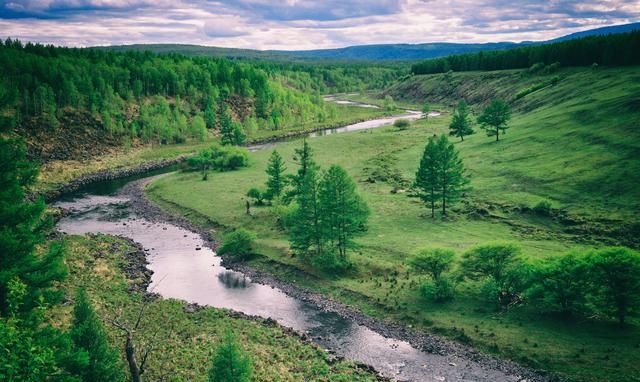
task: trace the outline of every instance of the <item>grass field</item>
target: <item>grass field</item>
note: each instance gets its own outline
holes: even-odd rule
[[[351,255],[356,271],[339,278],[317,272],[289,254],[286,233],[279,230],[269,208],[254,208],[252,216],[245,215],[243,197],[250,187],[263,185],[266,179],[265,169],[270,150],[252,153],[251,167],[235,172],[213,174],[206,183],[196,173],[179,173],[162,178],[150,185],[148,192],[152,199],[169,210],[183,214],[202,225],[250,228],[258,233],[259,255],[251,265],[357,306],[369,314],[395,320],[469,342],[482,349],[581,381],[627,381],[640,379],[640,328],[637,321],[627,329],[617,330],[611,323],[590,321],[570,322],[542,316],[525,308],[517,308],[507,313],[499,313],[489,309],[478,297],[476,284],[462,284],[455,302],[447,304],[430,304],[421,299],[415,285],[420,280],[406,272],[405,260],[421,246],[450,247],[459,253],[472,245],[494,240],[514,240],[522,246],[524,255],[533,260],[562,253],[570,248],[598,246],[621,239],[608,236],[608,230],[637,229],[640,203],[640,130],[640,115],[637,111],[640,78],[635,68],[594,71],[587,69],[564,70],[559,84],[528,95],[517,102],[511,128],[499,143],[480,132],[457,144],[470,174],[473,189],[448,219],[432,221],[421,203],[402,192],[392,193],[392,186],[384,182],[369,182],[370,174],[382,162],[399,171],[406,180],[412,180],[427,137],[447,131],[449,116],[417,122],[407,131],[397,131],[391,127],[319,138],[310,140],[317,162],[325,168],[331,164],[340,164],[357,180],[359,189],[372,211],[367,234],[358,239],[359,249]],[[550,201],[555,209],[561,209],[584,229],[568,229],[557,221],[525,212],[521,207],[531,207],[541,201]],[[527,80],[509,70],[501,80],[498,72],[490,75],[498,83],[506,83],[514,90],[526,85]],[[296,169],[291,157],[299,141],[280,144],[277,149],[286,158],[290,173]],[[399,273],[397,285],[388,275]],[[415,80],[427,83],[432,80],[426,76]],[[433,101],[445,103],[444,97]]]
[[[285,332],[279,327],[252,320],[235,318],[223,310],[208,308],[192,313],[185,312],[186,302],[159,299],[149,304],[143,319],[140,331],[136,333],[137,346],[154,342],[154,350],[150,356],[144,378],[149,381],[169,380],[174,381],[206,381],[212,354],[226,330],[233,331],[241,347],[252,356],[254,381],[287,381],[291,382],[306,381],[376,381],[375,377],[344,361],[328,362],[328,355],[321,349]],[[137,314],[142,296],[128,292],[130,283],[121,270],[125,253],[134,249],[129,243],[121,239],[103,235],[97,236],[70,236],[65,239],[67,251],[66,260],[71,273],[62,286],[67,297],[72,300],[79,286],[85,288],[104,323],[111,343],[119,348],[123,347],[124,341],[119,330],[109,323],[117,316],[121,322],[132,322]],[[72,305],[56,306],[50,313],[50,320],[65,327],[70,322]]]

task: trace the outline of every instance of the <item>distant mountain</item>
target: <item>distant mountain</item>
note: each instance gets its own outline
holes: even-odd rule
[[[397,61],[420,60],[458,54],[492,50],[508,49],[525,45],[549,43],[597,35],[624,33],[640,29],[640,22],[628,24],[604,27],[575,33],[547,41],[532,42],[528,41],[518,43],[510,42],[483,43],[479,44],[449,43],[397,44],[383,44],[352,46],[342,48],[292,51],[288,50],[260,50],[225,48],[182,44],[146,44],[100,47],[98,48],[119,51],[133,50],[140,51],[150,51],[161,54],[172,53],[178,53],[191,56],[208,56],[225,57],[235,59],[258,59],[279,61],[312,62],[320,60],[325,62],[336,61]]]

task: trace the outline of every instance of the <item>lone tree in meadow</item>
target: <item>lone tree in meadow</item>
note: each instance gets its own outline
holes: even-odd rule
[[[268,200],[279,199],[283,192],[286,182],[284,173],[286,170],[282,156],[274,149],[270,157],[266,171],[268,178],[266,185],[266,190],[265,195]]]
[[[414,186],[417,189],[419,198],[426,204],[430,205],[431,211],[431,217],[435,218],[436,201],[440,200],[440,189],[438,185],[439,173],[439,164],[440,160],[435,135],[434,137],[430,137],[423,153],[419,168],[416,174]]]
[[[209,371],[208,382],[251,382],[252,366],[250,357],[239,347],[235,338],[231,331],[227,331],[224,336],[222,342],[217,349],[212,361],[212,366]]]
[[[446,206],[456,202],[469,183],[462,160],[459,155],[453,144],[449,142],[446,136],[442,135],[439,139],[437,144],[438,148],[440,162],[439,169],[439,182],[442,207],[442,214],[446,216]]]
[[[430,205],[431,211],[431,218],[435,217],[436,202],[441,202],[442,214],[446,216],[446,210],[447,206],[457,201],[468,183],[468,179],[465,173],[463,162],[453,144],[448,141],[447,137],[443,135],[439,138],[433,137],[429,138],[422,157],[414,185],[418,191],[418,195],[426,204]]]
[[[463,141],[465,136],[470,135],[474,133],[471,120],[469,116],[469,110],[467,105],[465,101],[461,100],[454,111],[453,115],[452,120],[449,127],[450,131],[450,135],[458,137]]]
[[[430,114],[431,109],[430,105],[427,103],[425,103],[422,108],[422,113],[424,118],[427,119],[428,117],[429,112]]]
[[[499,141],[500,132],[504,133],[509,128],[508,123],[511,117],[510,107],[504,101],[498,100],[494,100],[483,112],[478,118],[478,122],[481,128],[485,130],[488,136],[495,136],[497,141]]]
[[[364,201],[357,192],[355,183],[342,167],[333,164],[327,171],[320,182],[318,196],[322,214],[322,234],[328,245],[335,249],[342,260],[346,261],[347,249],[352,246],[352,237],[357,233],[362,231],[369,215],[369,209]]]

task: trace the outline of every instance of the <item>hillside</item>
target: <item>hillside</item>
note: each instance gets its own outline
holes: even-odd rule
[[[584,214],[594,206],[600,217],[626,216],[637,220],[636,212],[640,206],[640,163],[636,160],[640,155],[640,133],[635,127],[640,125],[640,78],[637,67],[625,69],[565,69],[553,74],[531,75],[519,70],[487,72],[476,72],[415,76],[388,89],[385,93],[401,100],[455,105],[462,98],[471,104],[476,114],[495,97],[509,101],[515,113],[507,142],[502,147],[500,157],[490,158],[492,148],[488,142],[482,142],[468,153],[478,160],[504,163],[503,171],[489,167],[482,178],[492,179],[506,188],[491,187],[505,197],[514,193],[536,194]],[[547,86],[517,99],[518,92],[525,93],[541,84]],[[481,130],[473,139],[477,142],[483,134]],[[558,83],[551,86],[551,80],[557,76]]]

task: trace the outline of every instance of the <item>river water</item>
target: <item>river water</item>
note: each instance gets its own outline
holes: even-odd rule
[[[102,184],[59,201],[54,205],[64,208],[69,212],[58,224],[58,230],[71,234],[102,233],[127,237],[142,245],[147,255],[148,266],[153,272],[150,290],[166,298],[174,298],[209,306],[231,309],[253,315],[272,318],[283,325],[309,334],[314,341],[328,350],[346,358],[371,365],[387,377],[404,381],[519,381],[519,377],[507,374],[497,369],[452,355],[446,356],[428,353],[414,348],[407,342],[385,337],[334,312],[328,312],[311,303],[293,298],[277,288],[253,282],[242,274],[222,267],[220,258],[206,246],[200,235],[169,223],[152,222],[134,214],[129,198],[119,190],[124,183],[120,180]],[[388,118],[381,118],[378,127],[388,124]],[[370,120],[367,125],[373,127],[376,122]],[[343,131],[352,131],[345,127]]]

